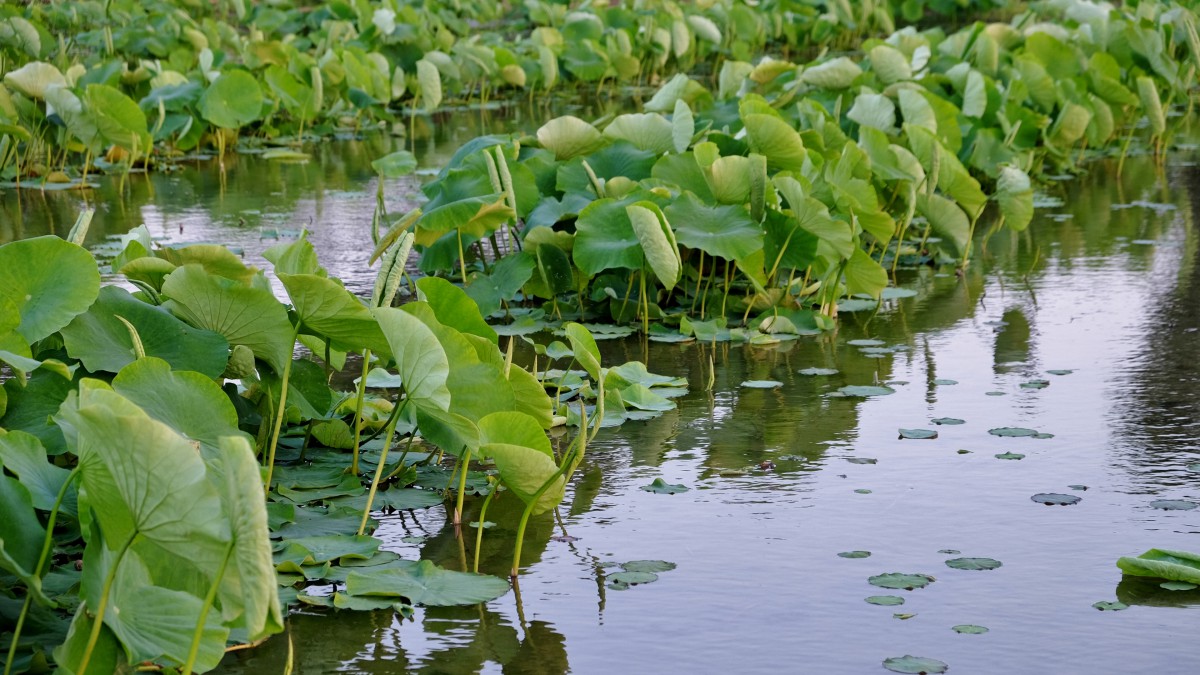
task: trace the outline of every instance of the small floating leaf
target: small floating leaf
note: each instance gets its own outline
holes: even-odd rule
[[[838,369],[826,368],[812,367],[799,370],[797,372],[802,375],[811,376],[829,376],[838,374]]]
[[[646,572],[627,571],[608,575],[608,588],[615,590],[625,590],[633,586],[648,584],[658,580],[657,574]]]
[[[957,418],[943,417],[941,418],[936,418],[931,420],[931,423],[938,425],[960,425],[965,424],[965,420]]]
[[[990,428],[988,433],[995,436],[1006,437],[1031,437],[1035,436],[1039,433],[1033,429],[1014,427]]]
[[[635,560],[619,565],[627,572],[660,573],[676,569],[676,564],[671,562],[658,560]]]
[[[954,549],[943,549],[938,551],[939,554],[952,555],[956,555],[962,552]]]
[[[958,381],[950,379],[935,379],[932,384],[939,385],[943,385],[947,386],[952,385],[957,385]]]
[[[1054,438],[1054,434],[1048,433],[1040,432],[1033,435],[1032,438],[1037,439],[1049,439]]]
[[[1056,370],[1050,370],[1044,371],[1048,374],[1059,376],[1063,376],[1068,375],[1073,373],[1075,371],[1068,369],[1060,369]]]
[[[871,494],[873,490],[867,489],[857,489],[853,491],[858,494]]]
[[[741,383],[741,387],[755,389],[772,389],[782,387],[783,383],[778,381],[770,380],[749,380]]]
[[[881,588],[911,590],[922,588],[935,581],[933,576],[922,574],[887,573],[879,575],[873,576],[868,579],[870,584]]]
[[[850,463],[855,464],[872,465],[877,464],[877,459],[871,458],[849,457],[844,459]]]
[[[989,629],[983,626],[967,624],[953,626],[952,629],[956,632],[962,634],[981,634],[989,632]]]
[[[851,559],[857,559],[868,558],[872,554],[868,551],[856,550],[852,551],[840,552],[837,554],[839,557]]]
[[[893,618],[900,620],[906,620],[915,617],[917,613],[894,613]]]
[[[837,390],[841,395],[849,397],[864,397],[888,395],[895,393],[895,390],[889,387],[869,385],[849,385],[841,388]]]
[[[964,449],[960,449],[956,451],[959,455],[972,454],[972,451]]]
[[[902,657],[892,657],[883,661],[883,666],[888,670],[899,673],[924,675],[945,673],[949,667],[945,662],[930,658],[906,655]]]
[[[674,494],[688,491],[689,488],[681,484],[668,484],[661,478],[657,478],[651,484],[640,487],[641,490],[658,494]]]
[[[1050,384],[1049,380],[1040,379],[1036,380],[1033,380],[1019,384],[1022,389],[1042,389],[1048,387]]]
[[[1178,591],[1186,591],[1195,589],[1199,587],[1197,584],[1187,582],[1173,581],[1169,581],[1159,584],[1160,587],[1167,590]]]
[[[1192,472],[1200,473],[1200,462],[1187,465],[1187,469]]]
[[[1032,496],[1030,500],[1046,505],[1059,505],[1061,506],[1077,504],[1082,499],[1077,496],[1056,493],[1039,493]]]
[[[1092,607],[1102,611],[1118,611],[1127,609],[1130,605],[1117,601],[1100,601],[1093,604]]]
[[[1156,509],[1167,510],[1192,510],[1197,508],[1198,504],[1194,502],[1183,500],[1155,500],[1150,503],[1150,506]]]
[[[1089,487],[1085,485],[1076,485],[1069,485],[1068,488],[1079,491],[1086,491]]]
[[[902,439],[936,439],[938,436],[938,432],[933,430],[923,429],[903,429],[899,429],[899,437]]]
[[[1023,459],[1026,455],[1019,453],[1007,452],[995,455],[996,458],[1006,460],[1019,460]]]
[[[871,596],[866,598],[865,601],[871,604],[883,606],[896,606],[903,605],[905,601],[903,597],[891,595],[880,595],[878,596]]]
[[[855,339],[847,342],[848,345],[862,347],[875,347],[882,346],[886,344],[883,340],[875,339]]]
[[[990,396],[996,397],[1001,396],[1005,396],[1006,394],[1005,392],[999,391],[990,391],[985,393],[985,395]]]
[[[987,558],[963,557],[945,561],[945,564],[950,568],[962,570],[993,570],[1002,566],[1001,562],[995,559]]]

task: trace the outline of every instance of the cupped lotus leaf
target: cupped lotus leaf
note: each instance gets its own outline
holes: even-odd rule
[[[1035,430],[1026,428],[1012,427],[997,428],[989,429],[988,433],[995,436],[1004,437],[1033,437],[1039,433]]]
[[[223,336],[216,332],[192,327],[176,318],[164,309],[138,300],[119,287],[108,286],[101,289],[97,301],[84,313],[77,316],[61,331],[68,353],[81,361],[90,372],[117,372],[139,357],[129,325],[133,327],[143,355],[161,358],[178,370],[196,371],[210,378],[216,378],[225,370],[230,345]]]
[[[954,253],[961,255],[966,249],[970,232],[970,222],[966,214],[955,202],[936,194],[928,195],[920,192],[917,196],[917,211],[927,219],[935,232],[941,237],[952,244]]]
[[[312,274],[283,274],[278,275],[300,319],[302,327],[328,340],[334,350],[362,352],[368,350],[387,356],[390,352],[389,343],[365,304],[356,296],[335,280]]]
[[[1031,500],[1038,503],[1050,506],[1064,506],[1078,504],[1082,499],[1077,496],[1058,493],[1039,493],[1031,496]]]
[[[1164,510],[1193,510],[1200,506],[1196,502],[1184,500],[1156,500],[1149,503],[1152,508]]]
[[[346,592],[353,596],[406,598],[412,605],[435,606],[469,605],[490,601],[508,593],[509,583],[494,576],[450,571],[439,567],[429,560],[423,560],[409,568],[355,571],[347,575]]]
[[[417,167],[417,160],[413,154],[405,150],[399,150],[371,162],[371,166],[377,173],[385,178],[398,178],[412,173]]]
[[[156,251],[157,255],[177,266],[197,264],[202,266],[209,273],[252,286],[257,276],[261,280],[259,269],[245,265],[241,256],[224,246],[213,244],[192,244],[183,246],[168,246]]]
[[[49,511],[53,508],[59,492],[70,473],[68,469],[52,464],[49,460],[47,453],[41,442],[37,437],[22,431],[11,430],[0,436],[0,466],[12,473],[29,492],[34,507],[43,511]],[[61,506],[63,512],[73,517],[77,516],[75,493],[73,487],[68,493]]]
[[[536,515],[551,510],[564,498],[565,480],[553,457],[533,448],[503,443],[490,443],[479,447],[483,455],[492,457],[500,474],[503,484],[527,505],[532,505],[532,514]],[[539,497],[537,493],[548,481],[550,485]]]
[[[1156,83],[1151,77],[1143,76],[1136,79],[1138,95],[1141,100],[1143,111],[1149,123],[1152,134],[1159,137],[1166,132],[1166,119]]]
[[[684,192],[679,198],[662,210],[675,227],[675,234],[680,244],[689,248],[702,250],[709,255],[727,260],[741,260],[763,248],[764,230],[752,220],[745,205],[725,205],[711,206],[704,203],[690,192]]]
[[[902,429],[899,430],[899,437],[902,439],[936,439],[938,436],[938,432],[934,430],[924,429]]]
[[[213,379],[197,372],[173,370],[168,362],[149,356],[125,366],[112,381],[113,388],[124,397],[140,407],[153,418],[167,425],[190,440],[198,441],[206,460],[216,456],[226,437],[245,437],[239,429],[237,412],[227,395]]]
[[[643,107],[650,112],[664,112],[672,111],[677,101],[681,99],[687,91],[690,80],[687,75],[681,73],[674,76],[659,88],[651,98]]]
[[[803,170],[807,159],[807,151],[799,134],[790,124],[776,116],[765,114],[748,114],[743,121],[751,149],[767,158],[769,167],[773,171],[792,171],[799,172]]]
[[[295,241],[275,245],[266,250],[262,254],[265,259],[272,263],[276,274],[307,274],[321,276],[328,276],[328,272],[321,266],[314,246],[308,238],[308,231],[303,231]],[[205,267],[212,273],[221,273],[210,266]],[[200,262],[194,259],[187,262]]]
[[[625,571],[611,574],[606,577],[608,588],[615,590],[626,590],[633,586],[642,585],[655,582],[659,579],[658,575],[652,572],[644,571]]]
[[[47,89],[53,85],[64,86],[68,85],[66,78],[57,67],[49,63],[34,61],[6,73],[3,78],[4,84],[21,94],[30,98],[39,99],[43,98]]]
[[[521,446],[533,449],[550,457],[554,456],[553,449],[542,425],[530,415],[520,412],[501,411],[487,415],[478,421],[479,436],[481,444],[502,443]]]
[[[1063,376],[1071,374],[1075,371],[1066,369],[1058,369],[1054,370],[1047,370],[1046,373],[1057,376]]]
[[[872,494],[873,492],[872,490],[863,488],[859,488],[861,489],[855,489],[854,492],[858,494]]]
[[[641,487],[641,490],[657,494],[666,494],[671,495],[688,491],[688,487],[682,484],[667,484],[663,478],[656,478],[652,483]]]
[[[1001,562],[997,560],[989,558],[965,557],[947,560],[945,563],[950,568],[962,570],[991,570],[996,569],[1002,566]]]
[[[869,53],[871,68],[885,85],[912,79],[912,69],[908,59],[903,52],[893,46],[885,44],[879,44],[872,48]]]
[[[892,100],[883,94],[869,93],[864,92],[859,94],[850,110],[846,113],[846,117],[861,126],[879,130],[885,133],[894,133],[896,122],[896,107]]]
[[[198,110],[205,120],[217,127],[228,129],[237,129],[258,120],[261,115],[264,99],[260,85],[254,76],[244,70],[229,70],[222,73],[205,91],[198,104]]]
[[[567,160],[577,156],[589,154],[606,144],[605,136],[589,123],[576,117],[567,115],[551,120],[539,128],[536,135],[540,146],[553,152],[557,160]]]
[[[877,596],[870,596],[865,599],[866,602],[870,604],[882,606],[897,606],[902,605],[906,602],[903,597],[891,595],[879,595]]]
[[[932,133],[938,133],[938,118],[929,101],[919,92],[906,88],[899,91],[898,98],[902,117],[906,127],[910,126],[924,129]]]
[[[816,66],[809,67],[802,72],[800,80],[807,84],[826,89],[843,89],[849,87],[862,73],[862,69],[857,63],[846,57],[838,57]]]
[[[639,149],[650,151],[656,155],[660,155],[674,148],[672,124],[660,114],[652,113],[618,115],[605,129],[603,135],[609,139],[627,141]],[[689,133],[688,138],[689,143],[691,138]]]
[[[868,581],[870,584],[881,588],[911,590],[922,588],[935,581],[935,578],[929,575],[921,574],[888,573],[870,577]]]
[[[450,371],[450,365],[446,352],[435,334],[418,317],[399,309],[384,307],[371,310],[389,343],[408,397],[419,405],[445,410],[449,409],[451,396],[447,384]]]
[[[104,84],[89,84],[84,95],[84,101],[91,114],[101,138],[136,153],[146,153],[151,149],[152,140],[148,130],[146,116],[138,105],[118,89]]]
[[[482,196],[464,198],[441,205],[424,212],[417,222],[416,243],[427,246],[434,243],[446,233],[456,230],[462,234],[480,237],[488,235],[501,225],[513,219],[515,214],[502,193],[494,193]]]
[[[273,587],[274,573],[266,507],[261,495],[259,467],[250,444],[244,437],[225,437],[220,440],[218,449],[207,463],[210,479],[221,496],[222,504],[231,529],[233,546],[218,595],[225,623],[245,629],[251,642],[281,631],[283,627],[279,598]]]
[[[319,109],[321,102],[314,93],[314,89],[303,82],[281,65],[271,64],[263,74],[263,78],[274,96],[289,112],[303,120],[311,120],[316,114]]]
[[[0,305],[11,306],[21,316],[17,332],[30,344],[47,337],[70,323],[74,317],[86,311],[96,299],[100,290],[100,274],[94,259],[89,252],[79,246],[54,236],[44,236],[12,242],[0,247]]]
[[[1002,167],[997,183],[996,197],[1006,225],[1016,231],[1023,231],[1032,220],[1033,212],[1033,193],[1029,176],[1019,168],[1010,166]]]
[[[687,382],[686,378],[679,378],[651,373],[642,361],[631,361],[624,364],[607,369],[606,383],[612,386],[623,387],[632,384],[638,384],[648,387],[675,387],[686,386]]]
[[[888,283],[887,271],[865,251],[856,247],[843,268],[847,294],[853,295],[862,294],[878,299]]]
[[[601,374],[601,358],[598,346],[593,335],[583,325],[572,322],[564,325],[564,331],[571,345],[572,351],[576,359],[594,381],[598,381]]]
[[[962,624],[951,627],[956,633],[965,634],[983,634],[989,632],[989,629],[983,626],[967,624]]]
[[[663,412],[675,409],[677,405],[669,399],[640,384],[634,384],[620,389],[622,403],[631,411],[635,409],[643,411]]]
[[[642,251],[650,268],[658,279],[669,292],[679,280],[682,272],[682,267],[677,243],[669,224],[656,204],[649,202],[640,202],[626,206],[626,213]]]
[[[494,344],[498,344],[498,335],[484,320],[475,301],[459,287],[443,279],[435,277],[425,277],[417,281],[418,296],[421,301],[428,302],[439,322],[461,332],[485,338]]]
[[[1129,605],[1119,601],[1098,601],[1091,606],[1094,608],[1101,611],[1121,611],[1129,608]]]
[[[22,386],[19,378],[9,378],[4,384],[4,394],[2,398],[6,399],[4,415],[0,419],[0,427],[10,431],[19,430],[27,432],[40,440],[50,455],[61,455],[66,449],[62,431],[57,425],[47,424],[47,418],[56,413],[75,386],[71,381],[47,369],[38,368]]]
[[[883,661],[884,668],[893,672],[920,675],[945,673],[949,667],[946,663],[932,658],[907,655],[900,657],[891,657]]]
[[[638,190],[620,199],[605,198],[597,200],[581,211],[576,222],[577,232],[572,253],[573,260],[580,271],[590,276],[615,268],[642,269],[644,258],[640,242],[634,231],[626,207],[646,199],[651,193]]]
[[[685,153],[690,145],[695,132],[695,124],[692,112],[686,101],[681,99],[676,101],[671,121],[672,127],[672,149],[679,154]]]

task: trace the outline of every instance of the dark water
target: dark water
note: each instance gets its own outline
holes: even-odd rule
[[[689,378],[692,389],[675,412],[601,433],[567,496],[562,515],[573,542],[550,540],[558,531],[549,517],[531,523],[519,591],[481,607],[418,610],[412,621],[387,613],[305,611],[291,615],[287,634],[225,659],[225,673],[281,672],[293,648],[295,672],[559,673],[638,672],[879,672],[884,658],[912,654],[945,660],[956,673],[1200,673],[1195,637],[1200,591],[1174,592],[1123,581],[1115,559],[1154,547],[1200,551],[1200,511],[1155,511],[1153,499],[1200,500],[1200,475],[1185,468],[1200,459],[1200,246],[1193,222],[1200,204],[1200,173],[1182,152],[1161,172],[1144,160],[1129,161],[1121,181],[1106,164],[1048,191],[1060,204],[1043,208],[1028,232],[993,236],[963,279],[922,270],[900,278],[918,296],[889,303],[881,312],[842,315],[838,334],[763,346],[604,342],[606,364],[647,358],[652,371]],[[124,203],[100,192],[97,241],[142,222],[169,241],[202,239],[243,245],[253,257],[261,226],[312,227],[323,262],[353,288],[365,289],[374,275],[362,267],[375,185],[367,162],[392,147],[386,138],[319,147],[308,165],[280,165],[239,157],[222,194],[216,174],[206,169],[136,179]],[[461,570],[475,545],[457,538],[443,508],[381,517],[385,548]],[[68,228],[78,195],[0,196],[0,239]],[[506,574],[516,516],[511,503],[493,505],[483,558],[486,572]],[[606,562],[663,559],[679,565],[652,584],[619,591],[605,587]],[[930,573],[937,582],[912,592],[875,588],[866,579],[885,572]],[[430,136],[422,166],[434,167],[479,130],[464,121],[461,135]],[[826,396],[838,386],[892,382],[896,394],[865,400]],[[944,548],[1003,562],[993,571],[950,570]],[[866,336],[908,349],[874,359],[846,342]],[[1042,491],[1082,496],[1076,506],[1048,508],[1029,499]],[[1024,426],[1054,435],[1047,439],[995,437],[988,428]],[[659,477],[691,488],[680,495],[655,495],[638,489]],[[936,440],[898,440],[899,428],[937,429]],[[870,606],[863,598],[888,593],[907,599],[901,607]],[[1100,612],[1091,603],[1119,599],[1133,606],[1123,612]],[[740,389],[750,379],[779,379],[779,390]],[[838,368],[833,377],[805,377],[795,371],[814,366]],[[415,190],[414,182],[387,185],[396,202]],[[717,361],[715,389],[703,391],[710,354]],[[986,625],[985,635],[957,635],[956,624]],[[843,559],[837,552],[867,549],[869,559]],[[938,417],[962,418],[961,426],[934,426]],[[1049,387],[1029,390],[1019,384],[1045,378]],[[1022,460],[996,459],[1004,452],[1025,454]]]

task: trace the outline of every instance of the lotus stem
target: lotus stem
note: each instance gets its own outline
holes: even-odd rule
[[[213,604],[234,549],[236,538],[231,540],[213,582],[204,600],[193,635],[187,660],[182,671],[184,675],[191,675],[198,653],[208,615]]]
[[[360,537],[364,533],[374,499],[377,493],[382,474],[385,468],[387,456],[390,448],[398,415],[393,415],[388,422],[386,435],[380,457],[368,494],[361,521],[357,533]],[[403,408],[407,403],[409,399],[406,400],[395,408]],[[401,457],[401,467],[407,453],[407,449]],[[412,441],[410,436],[410,446]]]
[[[359,472],[359,466],[361,431],[363,424],[363,410],[367,377],[369,372],[371,349],[364,349],[362,370],[356,394],[354,422],[354,436],[351,474],[357,476]]]
[[[101,630],[111,588],[117,571],[126,553],[140,534],[140,532],[135,532],[123,545],[119,551],[115,560],[107,574],[102,588],[100,600],[95,612],[94,621],[78,671],[78,675],[85,675]]]
[[[474,554],[473,572],[478,573],[479,569],[479,565],[480,553],[485,525],[485,518],[487,510],[491,502],[499,487],[499,482],[495,482],[492,486],[481,507],[476,537],[476,542]]]
[[[533,509],[544,494],[556,480],[561,478],[565,480],[567,474],[571,469],[576,457],[584,452],[587,444],[589,427],[586,410],[581,400],[580,412],[581,416],[580,432],[576,439],[577,447],[573,450],[569,450],[564,456],[558,471],[553,474],[539,487],[525,507],[517,531],[513,562],[510,577],[515,580],[518,576],[525,531]]]
[[[462,281],[464,286],[468,284],[466,269],[466,264],[464,250],[462,240],[462,235],[461,230],[457,230],[456,233],[457,237],[458,249],[460,264],[460,270]]]
[[[462,521],[461,517],[463,506],[467,475],[469,471],[469,464],[472,455],[472,451],[470,447],[465,447],[463,456],[459,461],[461,464],[461,473],[459,477],[459,484],[456,497],[456,502],[453,520],[453,524],[460,525]]]
[[[273,473],[276,451],[283,421],[286,411],[286,402],[294,354],[295,342],[298,335],[298,328],[295,328],[292,337],[292,354],[290,354],[282,375],[281,390],[279,405],[276,415],[269,447],[267,461],[268,466],[266,479],[263,492],[269,492]]]

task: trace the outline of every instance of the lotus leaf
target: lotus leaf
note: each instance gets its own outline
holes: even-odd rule
[[[407,569],[387,569],[350,572],[346,581],[346,592],[352,596],[366,596],[404,598],[414,605],[433,606],[448,606],[474,604],[490,601],[505,594],[509,588],[508,583],[501,579],[485,575],[448,571],[427,560],[423,560]]]

